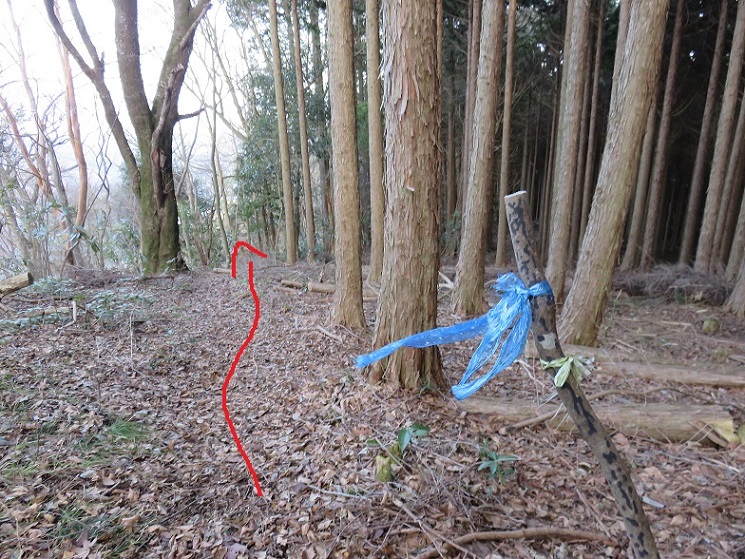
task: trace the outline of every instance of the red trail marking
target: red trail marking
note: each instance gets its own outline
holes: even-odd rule
[[[258,327],[258,323],[260,318],[260,301],[254,284],[253,275],[253,262],[249,260],[248,267],[248,283],[253,299],[255,306],[255,313],[252,326],[247,337],[236,354],[228,374],[226,377],[222,387],[222,406],[226,420],[238,450],[243,458],[253,479],[254,484],[258,497],[263,495],[258,477],[247,454],[244,449],[241,442],[229,413],[227,402],[227,391],[230,381],[245,350],[252,340]],[[237,272],[236,268],[237,262],[237,255],[241,245],[251,252],[263,258],[267,258],[267,255],[244,241],[240,241],[235,244],[232,254],[232,277],[236,278]]]

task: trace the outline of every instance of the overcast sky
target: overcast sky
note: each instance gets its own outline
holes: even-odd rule
[[[42,0],[11,0],[14,14],[20,28],[27,62],[27,71],[37,91],[39,108],[43,112],[58,98],[60,115],[64,108],[63,99],[64,83],[54,34],[48,22]],[[140,1],[139,22],[143,76],[148,97],[152,99],[173,24],[172,2],[161,0]],[[114,13],[112,2],[104,0],[78,0],[78,5],[92,39],[99,52],[103,54],[106,66],[105,79],[125,124],[129,129],[129,121],[123,101],[119,80],[113,31]],[[27,99],[21,82],[15,34],[10,22],[7,0],[0,0],[0,29],[3,39],[0,43],[0,91],[14,109],[27,107]],[[84,146],[89,154],[89,166],[99,142],[102,127],[108,132],[93,86],[71,58]],[[197,150],[204,155],[209,153],[209,137],[205,122],[199,123],[197,118],[181,122],[186,141],[190,143],[196,132],[199,136]],[[229,19],[222,3],[216,0],[208,14],[209,19],[217,22],[218,28],[226,29],[229,25]],[[189,113],[200,108],[202,102],[183,88],[179,104],[180,113]],[[68,2],[60,1],[63,25],[81,52],[85,51],[66,10]],[[207,73],[194,55],[190,62],[188,78],[206,83]],[[223,126],[219,143],[223,152],[232,152],[232,139]],[[229,31],[224,36],[223,49],[236,49],[239,41],[236,33]],[[70,150],[62,148],[60,155],[65,161],[73,162]],[[118,163],[120,159],[113,142],[108,154]],[[198,32],[195,49],[202,49],[203,40]],[[95,112],[102,116],[100,126]]]

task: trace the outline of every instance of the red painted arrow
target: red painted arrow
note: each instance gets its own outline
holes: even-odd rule
[[[260,317],[260,301],[254,284],[253,273],[253,261],[248,262],[248,283],[255,306],[255,311],[253,323],[248,335],[236,354],[222,387],[222,406],[226,420],[238,450],[243,458],[253,479],[258,497],[263,495],[258,477],[247,454],[246,454],[229,413],[227,402],[227,391],[230,381],[245,350],[255,335]],[[265,259],[267,255],[244,241],[240,241],[235,244],[232,254],[232,277],[236,278],[237,257],[240,246]]]

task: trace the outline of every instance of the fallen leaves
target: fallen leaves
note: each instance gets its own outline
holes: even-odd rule
[[[369,338],[326,324],[329,295],[279,291],[277,278],[285,269],[258,268],[256,275],[263,314],[255,339],[240,362],[228,395],[236,427],[261,479],[267,497],[258,499],[222,416],[220,388],[233,357],[253,319],[250,298],[241,298],[246,286],[224,276],[207,273],[179,276],[172,285],[149,283],[107,286],[105,294],[82,288],[75,296],[107,307],[101,317],[61,328],[55,323],[17,331],[0,352],[0,557],[134,557],[277,558],[412,557],[436,548],[444,551],[448,540],[481,557],[549,557],[560,548],[567,557],[617,557],[624,542],[623,527],[585,444],[541,426],[508,432],[497,418],[458,412],[448,395],[399,393],[368,385],[350,365],[354,356],[369,349]],[[613,439],[634,463],[636,481],[646,498],[665,506],[649,510],[663,555],[736,556],[745,528],[745,452],[740,448],[717,450],[694,444],[665,444],[617,434]],[[552,390],[526,361],[521,370],[507,371],[485,390],[540,401]],[[520,455],[513,478],[501,480],[479,470],[481,448],[491,448],[495,456]],[[376,481],[375,462],[386,453],[367,443],[372,439],[400,447],[391,482]],[[471,534],[547,529],[547,539],[497,540],[462,539]],[[453,382],[468,361],[471,346],[454,344],[443,357]],[[597,377],[586,381],[590,390],[646,388],[645,382]],[[577,538],[561,542],[550,530],[593,531],[616,544]],[[722,405],[743,406],[742,392],[722,390],[715,395]],[[374,304],[365,303],[371,323]]]

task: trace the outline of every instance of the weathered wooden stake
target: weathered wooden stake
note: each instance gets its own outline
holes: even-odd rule
[[[655,559],[659,557],[654,537],[643,509],[642,503],[630,477],[630,469],[625,459],[615,446],[607,431],[596,415],[576,380],[571,373],[566,383],[561,387],[556,387],[559,398],[598,461],[602,472],[608,482],[627,530],[631,546],[637,558]],[[532,225],[527,192],[521,191],[505,197],[507,220],[517,264],[518,273],[527,288],[545,280],[543,269],[532,247]],[[556,331],[556,308],[553,296],[541,296],[530,299],[533,316],[532,328],[539,356],[544,361],[550,362],[564,357]],[[557,372],[552,369],[548,369],[552,379]]]

